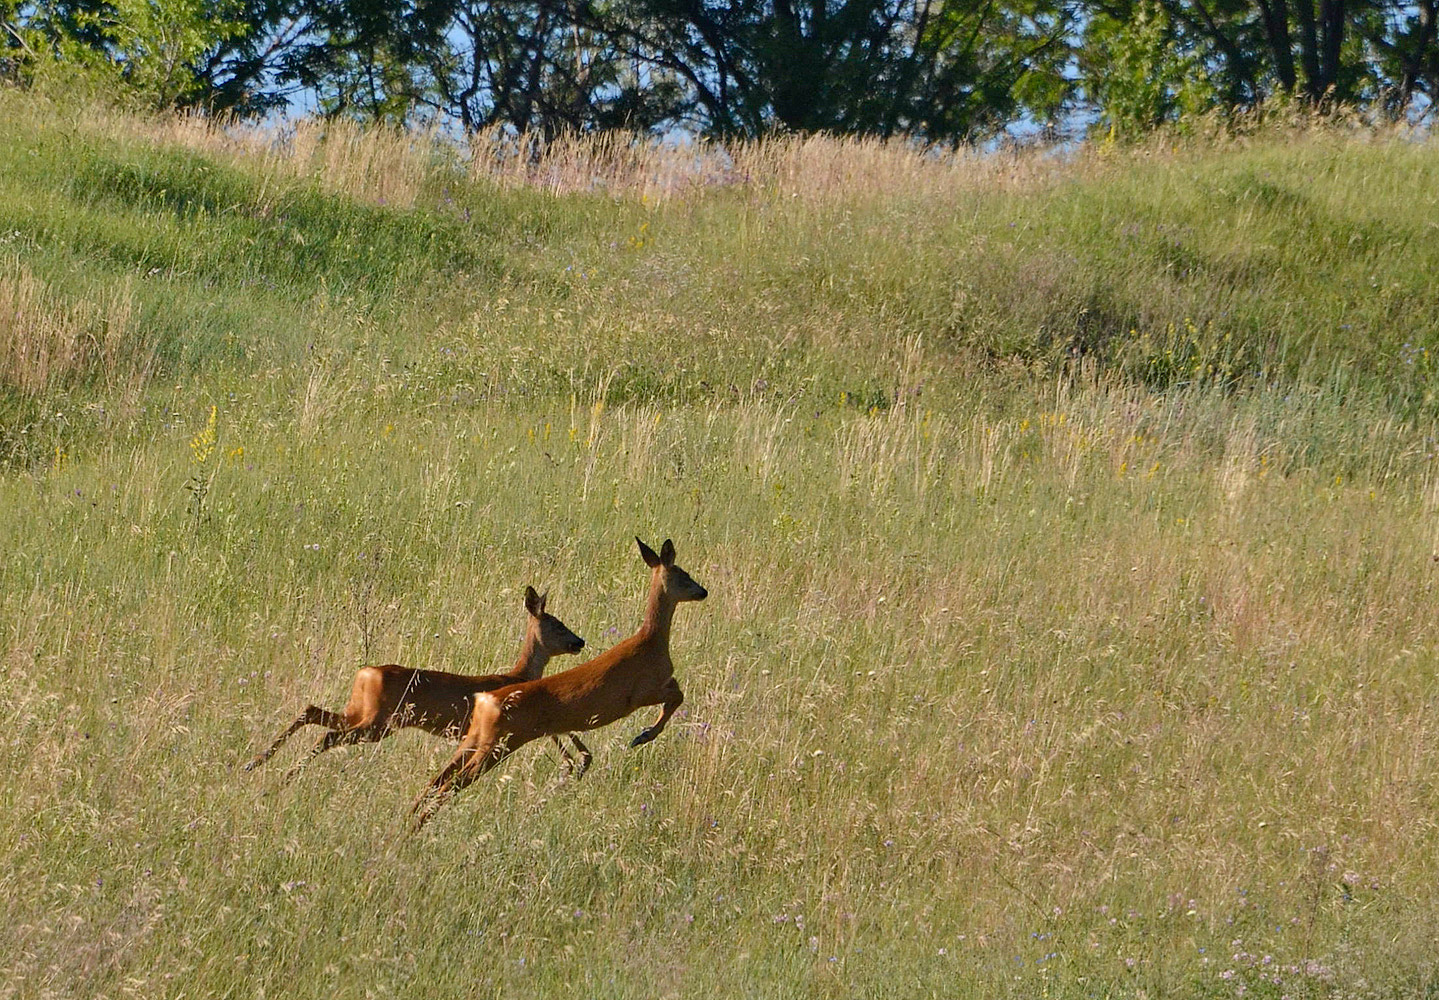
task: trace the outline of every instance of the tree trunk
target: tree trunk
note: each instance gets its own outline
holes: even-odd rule
[[[1317,99],[1332,95],[1337,100],[1345,100],[1350,95],[1340,90],[1340,62],[1345,26],[1345,0],[1320,0],[1320,36],[1321,40],[1319,86],[1318,92],[1313,96]]]
[[[1289,16],[1286,0],[1275,0],[1271,3],[1260,0],[1260,8],[1267,40],[1280,86],[1286,93],[1293,93],[1296,83],[1296,75],[1289,26]],[[1301,9],[1311,0],[1296,0]]]
[[[1314,0],[1297,0],[1297,4],[1300,32],[1300,54],[1304,77],[1303,93],[1309,100],[1316,100],[1323,94],[1323,87],[1317,84],[1321,77],[1321,68],[1319,56],[1319,45],[1313,6]]]

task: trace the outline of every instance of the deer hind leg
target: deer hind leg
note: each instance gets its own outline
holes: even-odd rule
[[[422,828],[432,815],[452,796],[499,763],[513,751],[506,744],[493,742],[476,744],[473,748],[462,745],[450,762],[420,795],[412,806],[410,812],[416,816],[416,829]]]
[[[286,781],[292,780],[310,760],[336,746],[354,744],[364,742],[377,742],[394,731],[386,726],[372,725],[352,728],[337,728],[323,735],[304,757],[287,771],[285,777]]]
[[[551,735],[552,740],[564,759],[570,774],[577,779],[586,772],[592,761],[592,754],[584,743],[573,732],[567,735],[580,755],[578,767],[576,767],[575,759],[566,748],[558,735]]]
[[[501,741],[496,725],[500,714],[498,707],[491,702],[482,700],[476,704],[469,729],[450,761],[415,800],[410,810],[417,818],[417,828],[422,827],[439,807],[452,795],[492,768],[511,752],[513,748]]]
[[[286,741],[294,733],[305,726],[314,724],[324,726],[332,730],[343,730],[347,724],[342,714],[327,710],[312,704],[305,709],[286,730],[281,733],[267,750],[255,757],[245,765],[245,770],[252,770],[270,758]]]
[[[651,704],[658,703],[662,705],[662,713],[654,724],[640,732],[631,742],[631,748],[639,746],[652,741],[663,731],[671,717],[683,701],[683,694],[676,680],[672,677],[661,689],[658,696]]]

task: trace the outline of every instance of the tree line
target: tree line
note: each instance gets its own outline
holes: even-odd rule
[[[1279,100],[1321,108],[1354,107],[1390,117],[1429,115],[1439,81],[1438,0],[499,0],[0,0],[0,76],[22,85],[80,85],[140,104],[250,116],[290,107],[384,123],[432,122],[473,131],[496,125],[526,136],[609,129],[735,137],[790,131],[911,137],[951,145],[983,140],[1019,123],[1051,130],[1078,119],[1130,134],[1199,114],[1244,112]]]

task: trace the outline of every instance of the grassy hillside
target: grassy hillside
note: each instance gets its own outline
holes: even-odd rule
[[[484,140],[465,151],[420,137],[302,126],[282,135],[66,110],[0,90],[0,871],[8,917],[0,928],[0,997],[743,996],[1399,997],[1435,988],[1439,734],[1434,584],[1439,477],[1435,475],[1439,157],[1426,141],[1321,129],[1084,154],[935,158],[884,145],[786,140],[729,152],[567,144],[531,164]],[[686,706],[659,741],[628,751],[649,710],[594,735],[595,768],[574,783],[551,750],[528,746],[412,835],[405,810],[451,749],[422,733],[324,755],[287,784],[303,735],[259,773],[238,770],[310,701],[339,708],[358,664],[383,661],[482,673],[510,665],[522,634],[524,585],[550,589],[550,609],[600,650],[637,626],[646,578],[633,535],[676,547],[712,597],[678,612],[674,651]]]

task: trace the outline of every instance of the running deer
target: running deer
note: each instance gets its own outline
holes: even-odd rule
[[[637,632],[605,652],[579,666],[557,674],[476,695],[468,729],[454,757],[418,798],[411,809],[421,827],[449,796],[464,787],[526,743],[542,737],[568,734],[588,760],[589,753],[573,733],[606,726],[645,706],[663,706],[659,718],[635,737],[630,747],[640,746],[660,735],[684,697],[674,677],[669,645],[672,618],[678,603],[705,600],[708,591],[675,563],[675,547],[666,539],[659,555],[636,537],[641,556],[652,571],[644,620]]]
[[[586,643],[546,609],[547,596],[526,587],[525,604],[529,617],[525,639],[517,663],[507,674],[467,675],[390,665],[362,667],[355,675],[348,703],[340,713],[312,705],[308,706],[269,748],[244,766],[249,771],[270,758],[293,733],[311,723],[330,729],[286,775],[290,779],[307,760],[338,745],[381,740],[403,727],[417,727],[436,735],[455,739],[465,731],[476,694],[541,677],[552,656],[578,653]],[[556,736],[555,742],[573,773],[576,764]],[[589,765],[588,751],[582,757],[580,773]]]

